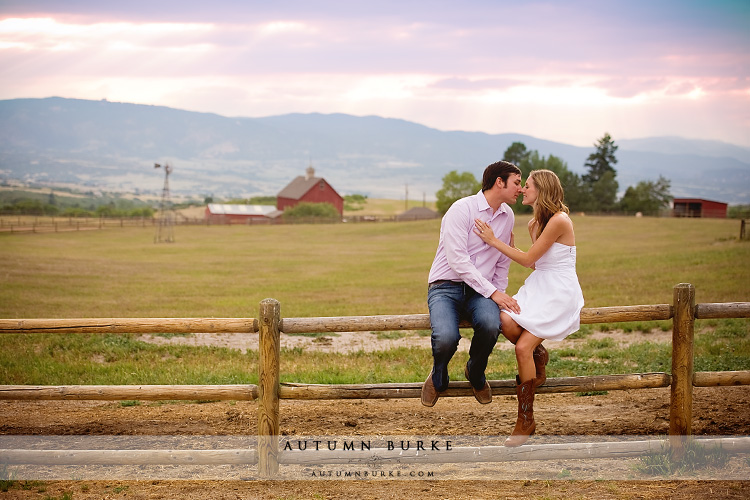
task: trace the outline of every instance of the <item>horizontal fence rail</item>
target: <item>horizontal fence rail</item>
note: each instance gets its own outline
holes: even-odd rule
[[[162,450],[154,449],[132,450],[99,450],[15,449],[0,449],[0,456],[3,460],[3,464],[54,466],[69,465],[201,465],[223,464],[253,465],[258,463],[257,451],[249,449],[207,450]]]
[[[252,401],[258,398],[258,389],[256,385],[250,384],[237,384],[235,385],[81,385],[59,386],[7,385],[0,387],[0,400],[102,400],[106,401],[145,400],[155,401],[164,400],[223,400]]]
[[[336,385],[282,383],[279,390],[279,398],[284,399],[331,399],[420,398],[422,382],[414,383],[366,384]],[[548,378],[544,385],[537,388],[536,393],[553,393],[599,391],[668,387],[670,383],[670,375],[663,373],[649,373],[647,374],[634,374],[576,377]],[[441,393],[441,397],[467,397],[474,396],[469,381],[455,381],[449,383],[448,389]],[[516,380],[493,380],[489,382],[494,395],[516,395]]]
[[[90,318],[69,319],[0,319],[0,334],[57,333],[131,333],[148,334],[171,333],[255,333],[259,331],[258,320],[253,318]],[[289,334],[405,330],[424,330],[430,328],[429,315],[425,314],[405,315],[353,316],[346,317],[281,318],[280,331]],[[581,310],[581,324],[589,324],[640,321],[669,320],[673,317],[672,305],[667,304],[587,308]],[[750,302],[730,303],[704,303],[695,305],[695,319],[750,318]],[[470,327],[465,321],[461,327]]]
[[[151,334],[174,333],[254,333],[258,331],[258,319],[215,318],[101,318],[99,319],[0,319],[0,334],[39,333],[115,333],[119,334],[128,333]]]
[[[695,305],[695,311],[694,315],[696,319],[709,319],[732,318],[750,318],[750,302],[734,302],[730,303],[703,303]]]
[[[253,401],[258,400],[258,386],[253,384],[230,385],[80,385],[60,386],[0,385],[0,400],[96,400],[107,401],[140,400],[146,401],[173,400],[189,401],[194,400]],[[279,399],[316,400],[349,399],[381,399],[416,398],[420,397],[422,383],[345,384],[335,385],[288,383],[281,382],[279,389]],[[538,388],[536,393],[559,393],[605,391],[668,387],[671,383],[671,375],[661,372],[648,373],[576,377],[548,378],[544,385]],[[695,372],[693,380],[693,387],[708,387],[750,385],[750,371],[726,371],[722,372]],[[453,381],[440,397],[472,397],[473,393],[467,381]],[[506,380],[490,380],[490,385],[494,395],[515,395],[515,382]]]
[[[627,458],[663,452],[668,443],[662,439],[627,441],[609,441],[590,443],[567,443],[531,444],[518,447],[492,446],[461,446],[452,448],[449,452],[412,448],[408,450],[397,448],[391,450],[381,449],[340,451],[323,449],[311,451],[288,450],[279,452],[278,464],[318,466],[338,464],[424,464],[477,463],[587,459]],[[47,466],[58,465],[205,465],[220,464],[253,465],[258,464],[258,455],[254,450],[236,449],[153,450],[149,449],[118,450],[106,449],[84,450],[32,449],[0,449],[5,464],[27,464]],[[750,452],[750,437],[701,438],[693,441],[707,448],[718,447],[727,452],[734,453]]]
[[[429,314],[416,314],[414,315],[397,315],[334,317],[304,318],[285,318],[281,320],[280,330],[284,333],[316,333],[362,331],[417,330],[430,329]],[[668,304],[643,305],[591,308],[584,308],[581,312],[581,324],[638,321],[667,320],[672,318],[672,306]],[[469,322],[462,322],[461,327],[470,327]],[[750,306],[746,315],[750,318]]]

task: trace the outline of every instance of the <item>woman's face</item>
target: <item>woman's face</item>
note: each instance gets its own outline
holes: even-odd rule
[[[532,177],[529,177],[522,191],[523,196],[522,201],[522,205],[528,205],[533,206],[537,199],[538,193]]]

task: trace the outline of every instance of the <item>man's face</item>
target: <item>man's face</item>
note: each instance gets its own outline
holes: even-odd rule
[[[499,194],[502,202],[512,205],[515,203],[517,198],[522,191],[521,175],[517,174],[511,174],[508,178],[507,183],[503,184],[502,178],[498,178],[496,182],[500,188]]]

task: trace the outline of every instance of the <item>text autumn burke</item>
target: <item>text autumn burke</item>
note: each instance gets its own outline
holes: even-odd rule
[[[326,450],[360,451],[371,450],[372,443],[368,440],[355,441],[337,440],[288,440],[284,442],[283,451],[302,451],[311,450],[315,451]],[[418,440],[414,441],[406,440],[395,441],[389,440],[382,443],[375,443],[386,445],[375,448],[384,448],[388,451],[400,450],[405,451],[452,451],[452,442],[449,440]]]

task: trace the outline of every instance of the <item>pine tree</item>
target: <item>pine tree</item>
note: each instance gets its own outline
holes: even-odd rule
[[[616,206],[616,200],[618,184],[615,179],[616,171],[613,166],[617,161],[615,153],[618,149],[608,132],[595,144],[597,150],[589,156],[585,164],[589,172],[581,177],[591,195],[592,209],[596,211],[612,211]]]
[[[593,184],[600,180],[606,172],[611,172],[616,175],[616,172],[613,166],[617,161],[615,154],[618,148],[614,143],[609,133],[606,133],[595,145],[596,151],[590,154],[584,166],[588,168],[588,173],[583,176],[583,180],[589,184]]]

